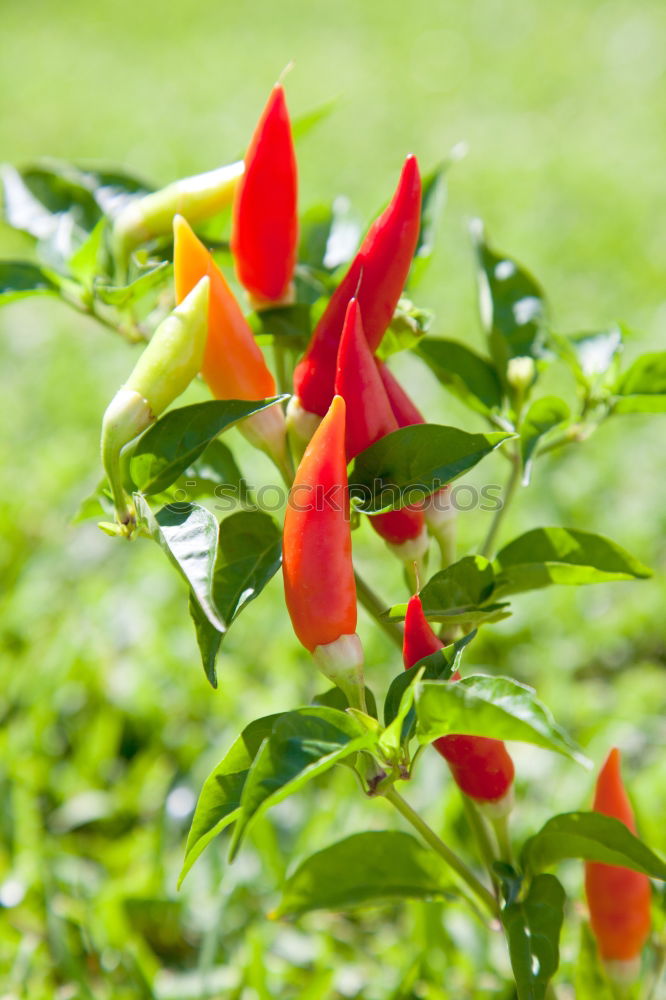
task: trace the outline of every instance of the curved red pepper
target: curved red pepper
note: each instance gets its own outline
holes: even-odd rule
[[[295,267],[298,237],[297,198],[297,167],[290,122],[282,86],[278,82],[273,89],[255,130],[245,157],[245,171],[240,180],[234,199],[231,244],[238,280],[258,303],[276,303],[287,299]]]
[[[647,876],[629,869],[588,861],[585,866],[585,885],[592,929],[597,941],[600,954],[605,960],[625,962],[638,957],[650,933],[650,883]],[[622,782],[620,750],[613,748],[598,776],[593,807],[596,811],[620,820],[634,833],[636,828],[632,809]]]
[[[305,411],[322,415],[326,412],[334,391],[337,352],[349,300],[357,294],[361,308],[365,333],[371,352],[376,350],[390,322],[403,289],[417,244],[420,227],[421,183],[416,157],[411,155],[406,158],[394,196],[385,211],[372,224],[356,256],[318,323],[304,357],[297,366],[294,375],[294,389]]]
[[[353,297],[348,304],[338,353],[335,392],[346,400],[347,408],[346,452],[348,462],[363,450],[398,427],[365,335],[359,300]],[[370,517],[371,526],[390,544],[399,545],[419,537],[424,530],[424,514],[408,506]]]
[[[306,450],[295,477],[285,515],[283,538],[283,572],[286,602],[296,636],[308,650],[334,642],[341,636],[355,633],[357,618],[356,590],[352,563],[345,444],[345,401],[336,396]]]
[[[505,796],[510,789],[514,776],[514,764],[502,741],[481,736],[447,735],[434,741],[434,746],[447,761],[455,781],[465,794],[480,802],[495,802]],[[403,644],[403,665],[408,669],[425,657],[441,649],[445,644],[433,631],[423,612],[421,598],[415,594],[408,603]],[[461,678],[457,672],[451,678],[454,682]]]

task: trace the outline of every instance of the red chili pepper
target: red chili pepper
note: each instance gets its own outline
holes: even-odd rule
[[[283,568],[286,602],[295,632],[302,644],[310,651],[355,632],[357,620],[356,590],[352,562],[345,448],[345,401],[335,396],[327,415],[315,432],[296,473],[285,515],[283,541]]]
[[[258,304],[280,303],[288,299],[295,266],[298,236],[297,199],[297,167],[290,122],[282,86],[278,82],[273,89],[256,128],[245,157],[245,171],[239,183],[234,200],[231,245],[239,281]]]
[[[481,803],[496,803],[507,795],[512,785],[514,774],[514,764],[502,741],[481,736],[447,735],[434,741],[435,748],[447,760],[455,781],[465,794]],[[406,670],[425,657],[441,649],[445,644],[433,631],[424,615],[420,596],[414,595],[408,603],[403,644],[403,660]],[[457,671],[450,680],[455,681],[461,679]]]
[[[629,869],[595,862],[587,862],[585,866],[585,885],[592,929],[602,958],[611,963],[628,963],[624,970],[615,968],[616,973],[633,971],[650,931],[650,908],[651,890],[647,875]],[[597,782],[593,807],[595,811],[620,820],[635,834],[636,830],[632,808],[622,782],[620,750],[613,748],[601,769]]]
[[[419,410],[385,363],[377,359],[376,363],[395,418],[399,427],[403,427],[425,423],[425,419]]]
[[[372,444],[398,428],[364,331],[359,300],[353,297],[348,305],[338,352],[335,388],[336,394],[344,398],[347,404],[346,453],[348,462]],[[390,544],[398,547],[408,543],[427,544],[423,512],[407,507],[370,517],[371,526]],[[416,559],[422,552],[410,553],[407,558]]]
[[[429,530],[439,543],[445,565],[455,560],[455,525],[456,511],[450,500],[450,486],[446,485],[432,495],[424,508],[425,519]],[[385,363],[377,359],[376,363],[394,415],[399,427],[403,427],[425,423],[425,419],[419,410]]]
[[[420,228],[421,182],[416,158],[411,154],[405,161],[397,188],[389,205],[371,226],[356,256],[318,323],[304,357],[297,365],[294,376],[295,393],[303,410],[321,415],[326,412],[334,391],[337,352],[348,302],[356,293],[361,307],[365,332],[372,353],[376,350],[390,322],[403,289],[417,243]]]

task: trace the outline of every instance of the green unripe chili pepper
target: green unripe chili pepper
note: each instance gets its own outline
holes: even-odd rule
[[[123,447],[144,431],[189,384],[201,369],[207,337],[207,321],[210,278],[204,277],[158,327],[136,364],[127,381],[115,395],[104,414],[101,441],[102,461],[111,486],[118,521],[130,534],[134,519],[122,483],[120,468],[120,455]]]
[[[181,214],[191,225],[207,220],[231,204],[238,182],[244,171],[244,161],[238,161],[208,172],[178,180],[157,191],[130,202],[120,213],[114,222],[112,238],[114,256],[121,270],[125,270],[129,256],[136,247],[156,237],[171,234],[174,215]]]

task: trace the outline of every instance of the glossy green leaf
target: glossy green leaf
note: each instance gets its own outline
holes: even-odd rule
[[[525,869],[530,872],[540,872],[565,859],[576,858],[633,869],[656,879],[666,880],[666,863],[640,840],[620,820],[593,811],[565,813],[551,818],[539,832],[525,842],[520,858]]]
[[[281,530],[271,516],[263,511],[237,511],[220,522],[218,544],[218,555],[214,573],[213,588],[214,601],[224,621],[229,625],[250,601],[257,597],[281,566]]]
[[[421,590],[420,595],[426,618],[447,625],[481,624],[499,621],[510,615],[509,604],[496,602],[494,598],[495,574],[491,563],[482,556],[467,556],[434,575]],[[406,613],[407,604],[400,604],[390,608],[389,617],[393,620],[403,620]]]
[[[3,213],[8,224],[31,235],[40,241],[52,240],[56,232],[60,231],[62,259],[69,257],[73,248],[82,242],[86,233],[90,233],[99,220],[101,212],[91,192],[80,172],[70,164],[49,161],[28,166],[20,170],[8,166],[2,168]]]
[[[429,337],[419,342],[416,352],[428,365],[440,382],[472,409],[485,415],[501,408],[503,397],[501,384],[493,365],[487,360],[457,341],[438,338]]]
[[[123,310],[137,303],[146,296],[162,286],[171,276],[173,267],[172,262],[163,261],[143,273],[129,284],[116,286],[101,280],[95,281],[93,287],[94,295],[105,304]]]
[[[157,514],[153,514],[142,494],[135,494],[134,498],[137,514],[137,522],[142,531],[157,542],[187,582],[210,622],[221,632],[226,631],[226,623],[221,617],[213,601],[212,594],[213,575],[217,553],[218,523],[215,517],[205,508],[195,504],[173,504],[160,510]]]
[[[495,594],[506,595],[556,584],[579,585],[612,581],[649,578],[652,572],[618,545],[605,537],[582,531],[557,527],[534,529],[520,536],[501,549],[495,560],[497,582]]]
[[[559,965],[559,940],[564,914],[565,892],[559,881],[553,875],[539,875],[531,882],[528,893],[524,899],[506,906],[501,912],[501,918],[508,941],[510,958],[517,988],[518,1000],[544,1000],[548,984]]]
[[[321,850],[303,861],[285,883],[281,900],[274,916],[297,916],[313,910],[324,909],[336,911],[365,906],[373,906],[405,899],[454,899],[455,892],[446,866],[438,857],[409,834],[396,831],[373,831],[354,834]]]
[[[226,518],[219,525],[216,560],[210,590],[206,595],[207,602],[214,607],[219,620],[225,624],[222,630],[211,621],[205,607],[198,604],[198,595],[190,594],[190,611],[195,627],[199,647],[205,672],[213,687],[217,686],[215,662],[225,632],[244,608],[259,595],[281,566],[281,532],[274,520],[263,511],[237,511]]]
[[[417,737],[422,744],[429,744],[441,736],[452,734],[485,736],[505,740],[524,742],[560,753],[587,766],[588,762],[578,747],[555,721],[550,712],[536,697],[534,689],[505,677],[471,675],[453,683],[423,680],[416,684]]]
[[[489,342],[490,352],[499,373],[504,377],[509,360],[514,357],[525,356],[540,358],[545,354],[547,308],[543,289],[532,275],[512,258],[491,249],[485,239],[482,226],[475,222],[472,233],[476,254],[480,312],[483,325]]]
[[[242,791],[249,769],[262,743],[270,734],[276,721],[280,718],[280,713],[255,720],[245,728],[222,760],[214,769],[204,783],[196,807],[187,841],[184,862],[179,878],[179,886],[203,850],[221,831],[239,816]]]
[[[77,167],[79,174],[89,187],[97,204],[107,218],[114,219],[130,200],[150,193],[156,189],[144,179],[130,173],[124,169],[115,168],[111,169],[94,169]]]
[[[468,645],[477,634],[475,629],[462,638],[417,662],[411,668],[404,670],[395,677],[388,688],[384,704],[384,722],[387,726],[395,719],[405,690],[418,678],[422,670],[422,680],[448,680],[458,670],[464,648]],[[409,731],[403,733],[403,740],[411,734],[411,725]]]
[[[504,433],[470,434],[456,428],[433,424],[420,424],[402,428],[387,435],[358,455],[353,464],[349,480],[351,496],[365,512],[376,513],[418,502],[471,469],[512,435]]]
[[[4,305],[22,298],[37,294],[58,294],[58,286],[46,270],[30,262],[16,261],[0,261],[0,305]]]
[[[243,789],[240,815],[237,822],[230,851],[230,860],[235,856],[248,825],[269,808],[299,790],[308,782],[330,768],[336,763],[363,749],[372,746],[376,740],[375,734],[367,730],[349,714],[328,708],[314,706],[286,713],[276,723],[270,736],[265,740],[252,765]]]
[[[525,471],[524,482],[529,482],[531,465],[535,452],[543,437],[554,429],[562,426],[570,417],[569,407],[563,400],[555,396],[544,396],[534,401],[529,408],[522,421],[520,431],[521,442],[520,443],[522,459]]]
[[[254,401],[236,400],[212,400],[170,410],[141,437],[132,451],[129,461],[130,475],[137,488],[146,495],[159,493],[166,489],[189,467],[199,458],[210,444],[220,433],[246,417],[280,401],[286,397],[277,397],[267,400]]]
[[[216,660],[224,634],[216,628],[209,620],[195,596],[190,591],[189,602],[189,611],[195,628],[195,632],[205,674],[211,685],[215,690],[218,685],[216,667]]]
[[[613,406],[613,413],[649,413],[666,412],[666,351],[645,354],[638,358],[621,377],[613,390],[616,396]]]

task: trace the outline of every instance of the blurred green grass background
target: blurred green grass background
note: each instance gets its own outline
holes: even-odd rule
[[[345,832],[395,824],[380,805],[361,802],[350,777],[338,776],[281,808],[253,834],[268,861],[249,848],[221,883],[224,849],[212,848],[178,895],[175,887],[190,811],[203,778],[247,720],[307,699],[320,687],[307,657],[294,645],[282,608],[279,581],[243,614],[224,645],[217,693],[204,681],[180,583],[153,546],[113,544],[92,524],[71,526],[71,514],[98,476],[98,426],[105,404],[129,368],[129,350],[104,330],[51,301],[17,303],[0,312],[0,486],[0,719],[0,996],[10,998],[258,998],[499,996],[494,975],[473,976],[473,966],[507,965],[456,909],[417,905],[346,916],[315,915],[285,927],[265,923],[290,854],[315,850]],[[286,86],[294,115],[338,96],[337,110],[300,144],[301,206],[345,193],[365,220],[386,200],[407,150],[431,167],[463,140],[469,154],[452,172],[437,255],[417,299],[437,312],[436,333],[480,344],[466,219],[481,215],[495,244],[527,263],[549,291],[556,330],[571,332],[623,320],[632,331],[626,356],[663,346],[666,204],[663,193],[666,8],[657,0],[582,0],[535,4],[512,0],[298,3],[116,2],[97,8],[79,1],[3,0],[0,40],[0,155],[17,164],[45,155],[92,163],[118,163],[159,183],[233,159],[243,149],[270,86],[288,61],[296,60]],[[544,465],[508,520],[505,537],[540,522],[569,524],[609,534],[656,570],[653,581],[570,593],[549,591],[517,600],[514,618],[486,633],[467,666],[498,669],[530,682],[598,762],[611,741],[623,747],[643,832],[652,845],[664,851],[666,600],[663,416],[607,424],[590,443]],[[524,749],[516,754],[522,800],[515,823],[519,833],[587,801],[591,779],[566,762]],[[438,760],[428,760],[410,797],[462,839],[458,805]],[[412,360],[402,369],[433,419],[471,427],[473,422]],[[364,617],[370,682],[379,688],[400,666]],[[1,256],[28,257],[29,242],[2,228]],[[480,513],[460,520],[463,550],[487,528]],[[387,595],[397,593],[397,574],[386,584],[384,562],[372,568],[367,546],[363,558]],[[564,939],[564,973],[575,951],[575,935]],[[499,458],[481,474],[495,483],[503,472]],[[568,883],[576,894],[581,874],[572,866]],[[441,803],[433,802],[433,782],[442,785]]]

